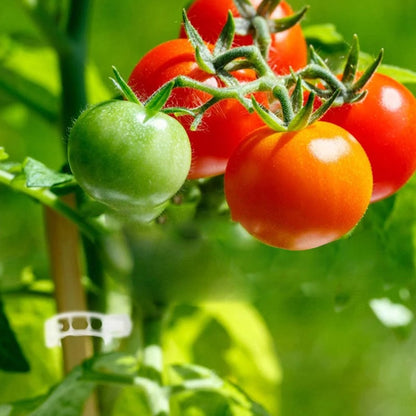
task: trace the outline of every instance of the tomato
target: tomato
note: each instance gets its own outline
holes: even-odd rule
[[[269,64],[274,71],[279,74],[286,74],[290,72],[290,67],[297,70],[303,67],[307,64],[307,46],[300,25],[298,24],[285,31],[271,34],[271,42],[272,41],[269,54]],[[227,19],[229,9],[236,18],[239,14],[233,0],[195,0],[191,5],[187,11],[188,18],[192,24],[198,31],[204,40],[211,43],[215,43]],[[287,2],[281,1],[272,14],[270,18],[275,19],[283,18],[292,15],[293,11]],[[253,40],[251,35],[244,36],[236,35],[234,41],[234,46],[241,46],[253,44]],[[258,6],[261,0],[251,0],[254,6]],[[180,36],[184,38],[186,34],[182,26]]]
[[[192,163],[188,178],[193,179],[214,176],[224,173],[226,164],[230,155],[241,140],[252,130],[263,125],[262,119],[255,113],[250,114],[237,100],[227,99],[216,104],[205,113],[201,126],[195,131],[190,131],[190,126],[193,120],[192,116],[182,116],[177,118],[187,131],[192,146]],[[161,44],[150,51],[140,60],[132,72],[128,82],[130,86],[140,99],[145,100],[160,87],[177,76],[184,75],[212,86],[221,86],[220,82],[216,77],[201,70],[195,60],[194,49],[188,39],[176,39]],[[167,103],[167,107],[178,106],[189,108],[193,108],[206,102],[212,97],[207,93],[188,88],[175,88],[172,93]],[[244,70],[233,74],[242,82],[250,81],[255,79],[254,71]]]
[[[362,145],[368,156],[373,169],[374,187],[371,202],[378,201],[391,195],[404,185],[416,170],[416,99],[408,89],[390,77],[379,73],[375,73],[365,87],[368,93],[363,101],[331,108],[322,119],[340,126],[349,131]]]
[[[113,100],[96,105],[84,111],[74,124],[70,132],[68,146],[68,155],[70,167],[80,186],[93,198],[120,212],[140,218],[151,219],[159,214],[165,202],[176,193],[185,181],[190,167],[191,155],[190,143],[183,127],[174,119],[163,113],[158,113],[150,117],[144,107],[132,102]]]
[[[252,235],[268,245],[291,250],[301,250],[314,248],[336,240],[354,227],[365,213],[370,200],[372,188],[372,178],[371,167],[365,152],[355,138],[345,130],[333,124],[319,121],[298,132],[278,133],[266,127],[254,131],[236,150],[229,160],[225,174],[225,195],[230,208],[232,219],[240,224]]]

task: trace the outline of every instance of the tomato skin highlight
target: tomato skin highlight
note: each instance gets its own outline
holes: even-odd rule
[[[247,133],[264,124],[256,113],[249,113],[237,100],[225,99],[207,110],[201,124],[196,131],[191,131],[190,127],[193,120],[191,116],[181,116],[176,118],[184,127],[190,139],[192,150],[192,165],[187,179],[196,179],[223,174],[230,155]],[[219,86],[220,82],[217,78],[201,70],[195,60],[194,49],[188,39],[175,39],[161,44],[150,51],[140,60],[131,73],[128,83],[133,90],[141,100],[145,100],[164,84],[179,75],[183,75],[212,86]],[[172,93],[167,103],[167,107],[178,106],[189,108],[193,108],[206,102],[211,98],[209,94],[189,88],[175,88]],[[248,70],[242,70],[234,74],[240,82],[251,81],[255,79],[255,72]],[[260,101],[263,99],[255,95]]]
[[[359,221],[366,211],[370,200],[372,188],[372,176],[370,163],[362,147],[346,130],[329,123],[318,122],[298,132],[278,133],[266,127],[254,131],[236,150],[230,159],[225,174],[225,195],[230,208],[232,219],[240,224],[251,234],[262,242],[275,247],[291,250],[304,250],[314,248],[336,240],[352,229]]]
[[[190,167],[191,155],[190,143],[182,126],[173,118],[161,113],[156,114],[149,118],[146,109],[138,104],[126,101],[112,100],[91,107],[84,111],[76,121],[70,132],[68,144],[68,158],[71,170],[79,184],[88,195],[119,212],[146,221],[153,219],[163,210],[165,202],[177,192],[184,182]]]
[[[269,64],[274,71],[279,74],[286,74],[290,73],[290,67],[297,70],[303,67],[307,64],[307,46],[300,25],[296,25],[287,30],[270,35],[272,40],[269,56]],[[208,42],[214,44],[218,38],[221,31],[226,22],[229,9],[234,17],[238,17],[239,14],[233,0],[195,0],[190,6],[187,12],[188,17],[193,26],[197,29],[203,39]],[[286,17],[293,14],[293,10],[287,2],[281,1],[272,14],[270,18],[275,19]],[[233,47],[253,44],[253,39],[251,35],[242,36],[236,34]],[[180,37],[186,38],[186,33],[182,25],[180,32]],[[261,0],[251,0],[252,4],[256,7],[260,4]]]
[[[416,170],[416,99],[408,89],[390,77],[376,72],[364,88],[369,92],[362,102],[351,104],[345,104],[339,107],[333,107],[323,116],[322,120],[330,122],[340,126],[349,131],[360,143],[368,155],[373,170],[374,186],[371,202],[375,202],[393,194],[405,184]]]

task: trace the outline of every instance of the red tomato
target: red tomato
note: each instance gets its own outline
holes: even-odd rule
[[[191,131],[190,126],[193,120],[191,116],[182,116],[177,118],[185,128],[190,139],[192,150],[192,164],[188,178],[193,179],[213,176],[224,173],[225,167],[230,155],[242,139],[251,131],[263,125],[262,119],[255,113],[250,114],[237,100],[227,99],[216,104],[205,113],[202,123],[196,131]],[[161,86],[179,75],[184,75],[213,86],[219,86],[220,82],[216,77],[206,73],[200,69],[195,60],[194,50],[188,39],[176,39],[164,43],[156,47],[146,54],[135,67],[129,79],[128,83],[139,98],[146,99]],[[211,96],[206,93],[188,88],[175,88],[172,93],[167,103],[167,107],[176,106],[191,108],[197,106],[207,101]],[[233,74],[242,82],[255,79],[255,73],[249,69]]]
[[[390,196],[406,183],[416,169],[416,100],[412,93],[401,84],[386,75],[375,73],[365,87],[368,93],[364,100],[358,103],[348,104],[331,108],[322,119],[340,126],[347,130],[360,142],[367,154],[373,170],[374,186],[371,202],[374,202]]]
[[[354,227],[365,213],[370,200],[372,188],[372,178],[371,167],[365,152],[355,138],[345,130],[333,124],[319,121],[298,132],[278,133],[267,127],[256,130],[245,140],[239,146],[230,158],[225,175],[225,195],[230,208],[232,219],[238,222],[252,235],[268,245],[290,250],[302,250],[314,248],[336,240]]]
[[[300,25],[298,24],[285,31],[272,34],[272,42],[269,54],[269,64],[274,71],[279,74],[286,74],[290,72],[290,67],[297,70],[305,66],[307,62],[307,46]],[[198,31],[204,40],[211,43],[215,43],[227,19],[229,9],[235,17],[240,16],[234,4],[233,0],[195,0],[191,5],[187,11],[188,17],[192,24]],[[294,14],[288,3],[282,0],[271,15],[271,19],[278,19]],[[250,45],[254,42],[251,35],[244,36],[236,35],[234,42],[234,46]],[[251,0],[254,6],[258,6],[262,0]],[[187,37],[183,27],[180,32],[180,37]]]

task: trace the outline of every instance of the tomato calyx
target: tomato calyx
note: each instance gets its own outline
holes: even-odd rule
[[[114,78],[110,78],[116,88],[119,92],[126,100],[134,103],[142,107],[146,110],[146,117],[144,121],[145,122],[160,112],[166,103],[172,91],[174,84],[173,82],[169,82],[164,85],[153,94],[144,104],[139,100],[137,96],[123,78],[115,66],[112,67],[113,70]]]
[[[302,78],[306,88],[313,92],[321,98],[328,99],[336,91],[340,91],[334,104],[339,105],[358,102],[364,99],[367,93],[364,89],[366,85],[376,71],[383,59],[384,52],[383,48],[373,61],[361,74],[357,79],[360,54],[360,49],[358,36],[354,35],[348,55],[341,75],[337,76],[333,73],[325,62],[317,53],[311,45],[310,50],[310,64],[295,74]]]
[[[198,32],[191,23],[185,11],[183,11],[183,16],[184,28],[187,34],[188,38],[195,50],[195,59],[201,69],[209,74],[216,75],[227,86],[235,86],[237,81],[232,75],[231,72],[241,69],[249,68],[255,70],[259,76],[269,75],[274,76],[273,72],[262,55],[257,47],[253,45],[245,46],[233,47],[233,42],[236,31],[235,19],[229,11],[227,20],[214,46],[208,45],[202,38]]]
[[[309,7],[305,6],[300,10],[292,15],[277,19],[272,17],[273,12],[281,2],[280,0],[263,0],[256,9],[249,0],[234,0],[234,3],[239,13],[240,17],[235,17],[236,33],[243,36],[252,35],[254,43],[259,49],[263,57],[267,59],[271,43],[271,34],[281,32],[289,29],[299,23],[306,13]]]
[[[363,89],[380,64],[383,56],[383,50],[357,80],[357,75],[360,53],[358,37],[354,36],[342,76],[337,76],[312,47],[309,64],[296,72],[292,70],[289,75],[277,75],[270,66],[257,45],[232,46],[238,22],[230,10],[227,20],[214,45],[206,43],[190,21],[184,9],[183,14],[183,26],[195,52],[195,60],[201,70],[218,80],[216,86],[184,75],[179,75],[155,92],[145,105],[175,116],[190,116],[194,119],[190,126],[191,131],[197,130],[207,110],[222,100],[233,99],[239,101],[248,112],[257,112],[264,122],[273,129],[280,132],[297,131],[320,119],[330,107],[362,100],[367,93]],[[194,108],[164,107],[173,88],[189,88],[209,94],[211,98]],[[257,13],[250,1],[240,0],[238,11],[244,16],[257,17]],[[271,14],[273,8],[280,2],[271,0],[263,0],[258,9],[267,16]],[[242,70],[254,70],[255,78],[243,83],[237,73]],[[259,93],[267,96],[268,102],[256,100]],[[319,108],[315,102],[315,96],[319,97]],[[269,31],[267,35],[270,41],[271,35]],[[130,96],[128,91],[125,96]]]
[[[279,76],[271,69],[266,60],[261,54],[258,47],[254,45],[232,47],[235,30],[235,20],[230,11],[227,21],[214,46],[206,44],[192,25],[184,10],[183,15],[184,28],[195,51],[195,59],[202,70],[217,77],[224,84],[219,86],[211,86],[184,76],[178,76],[173,81],[174,87],[185,87],[192,88],[211,94],[212,98],[198,107],[192,109],[178,108],[166,108],[162,110],[177,115],[191,115],[195,118],[190,129],[196,130],[205,112],[220,100],[232,98],[237,100],[250,112],[256,111],[266,124],[278,131],[298,130],[319,119],[333,103],[339,94],[338,90],[332,92],[330,96],[322,101],[322,105],[318,109],[314,109],[313,104],[314,95],[304,103],[304,85],[301,77],[293,73],[289,76]],[[241,84],[232,73],[244,69],[251,69],[258,75],[255,80]],[[259,92],[263,92],[269,95],[269,106],[258,102],[253,95]],[[273,112],[270,108],[274,108]]]
[[[304,128],[318,120],[328,111],[335,101],[339,94],[339,90],[336,90],[327,100],[323,101],[317,109],[314,109],[315,93],[311,92],[305,102],[301,78],[298,78],[295,87],[291,94],[285,85],[276,85],[273,89],[273,95],[277,100],[279,104],[277,110],[272,111],[259,103],[252,96],[252,103],[255,110],[269,127],[278,132],[298,131]]]

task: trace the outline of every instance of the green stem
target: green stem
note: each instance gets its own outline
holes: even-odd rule
[[[40,188],[30,188],[26,186],[25,182],[16,178],[15,175],[0,169],[0,182],[15,190],[20,192],[42,203],[42,204],[51,208],[77,225],[84,234],[92,241],[96,241],[107,231],[99,222],[89,222],[76,211],[59,199],[59,197],[49,190]]]
[[[152,382],[148,385],[152,388],[146,389],[149,406],[153,416],[168,416],[170,413],[169,396],[168,391],[164,388],[163,377],[163,365],[162,334],[162,330],[165,313],[165,308],[154,306],[153,311],[144,314],[143,321],[143,339],[142,364],[140,370],[140,375]]]
[[[270,45],[271,47],[271,36],[269,27],[267,21],[263,16],[257,16],[252,19],[252,23],[254,30],[255,35],[254,37],[255,43],[258,47],[264,59],[268,60]]]
[[[249,62],[252,69],[255,69],[259,76],[271,76],[275,77],[275,75],[267,63],[257,47],[253,46],[242,46],[235,48],[231,49],[221,54],[213,60],[214,65],[216,69],[220,69],[225,67],[228,64],[239,59],[244,58]]]
[[[21,0],[22,5],[27,9],[29,14],[36,23],[40,30],[48,41],[53,47],[57,51],[63,53],[70,48],[70,43],[68,38],[66,34],[61,31],[56,23],[51,17],[43,6],[42,2],[28,2]]]
[[[162,350],[161,339],[163,320],[163,313],[158,311],[156,313],[148,316],[144,316],[143,321],[143,343],[142,362],[141,375],[142,375],[156,382],[161,385],[163,382],[163,354]]]
[[[250,99],[245,98],[245,96],[258,91],[271,91],[277,82],[276,77],[267,77],[265,76],[250,82],[244,84],[240,84],[236,86],[224,87],[214,87],[195,80],[185,76],[179,76],[174,79],[175,87],[186,87],[195,89],[209,94],[216,98],[217,101],[230,98],[239,100],[249,111],[253,110],[252,104]],[[197,114],[201,113],[199,107],[195,109]]]
[[[315,64],[311,64],[297,72],[296,75],[300,77],[304,80],[305,79],[320,79],[327,83],[334,91],[337,90],[343,92],[347,89],[342,82],[332,73],[325,68]]]
[[[86,85],[85,84],[87,24],[89,14],[90,0],[71,0],[69,7],[69,13],[66,31],[66,36],[68,40],[68,47],[64,48],[55,48],[58,56],[62,88],[62,123],[64,136],[66,139],[73,122],[87,105]]]

